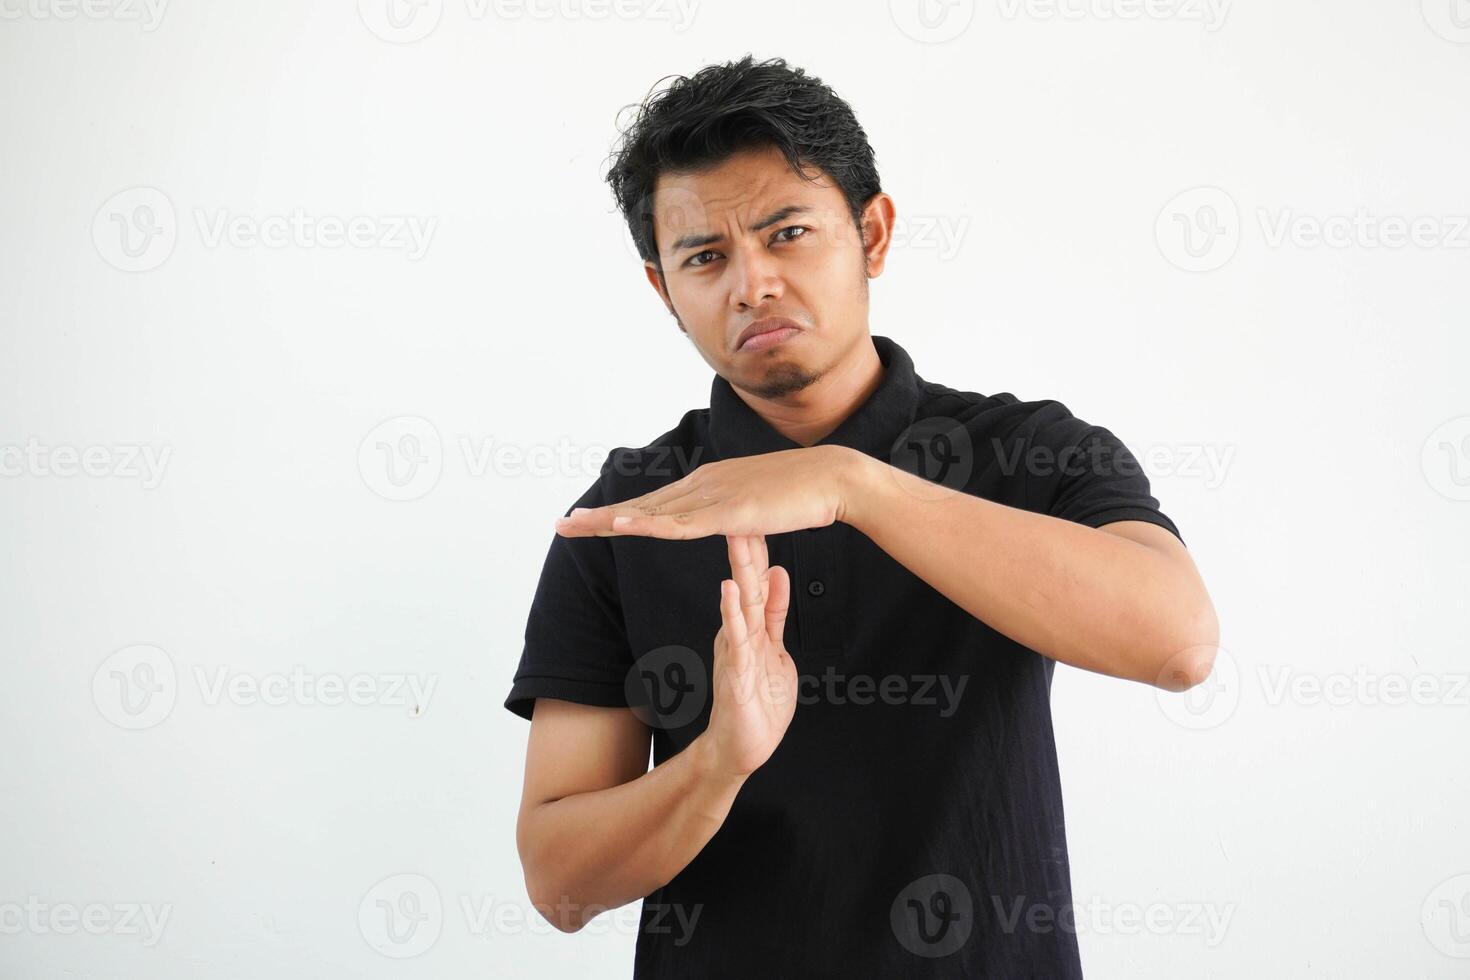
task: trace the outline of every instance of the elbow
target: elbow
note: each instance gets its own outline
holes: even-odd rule
[[[526,878],[527,892],[532,905],[543,918],[560,932],[570,934],[580,931],[586,924],[586,919],[581,913],[581,907],[571,902],[566,895],[532,877],[528,872]]]
[[[1169,633],[1161,668],[1157,671],[1153,682],[1156,687],[1173,692],[1183,692],[1202,684],[1212,674],[1219,645],[1219,628],[1218,617],[1208,597],[1202,597],[1199,603],[1194,606]]]
[[[517,831],[517,848],[522,867],[524,883],[532,905],[543,918],[559,931],[570,934],[579,931],[586,923],[577,906],[570,902],[563,887],[547,878],[544,861],[538,856],[538,849],[534,844],[530,821],[532,810],[524,810],[518,822]]]

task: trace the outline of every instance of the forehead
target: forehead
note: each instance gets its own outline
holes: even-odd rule
[[[741,229],[780,207],[797,204],[812,208],[816,215],[844,214],[845,200],[839,187],[826,173],[810,167],[807,180],[793,171],[784,155],[774,147],[763,147],[739,152],[708,169],[697,172],[662,172],[656,180],[653,198],[654,225],[661,248],[684,234],[716,231],[715,226],[736,223]]]

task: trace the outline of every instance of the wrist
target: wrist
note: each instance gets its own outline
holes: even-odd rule
[[[718,790],[737,790],[749,775],[738,773],[721,764],[716,753],[716,748],[707,730],[694,738],[685,751],[689,753],[694,771],[700,783]]]
[[[870,493],[876,469],[885,465],[882,461],[874,458],[858,450],[847,447],[837,447],[843,451],[834,469],[839,503],[837,521],[859,528]]]

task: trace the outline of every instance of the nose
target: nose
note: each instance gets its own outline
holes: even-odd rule
[[[731,277],[730,288],[731,305],[737,313],[782,299],[784,285],[779,273],[778,260],[760,245],[735,249],[727,268]]]

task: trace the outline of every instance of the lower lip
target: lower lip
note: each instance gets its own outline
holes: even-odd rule
[[[739,349],[743,351],[754,351],[761,350],[776,346],[800,331],[795,327],[784,327],[755,335],[745,341]]]

